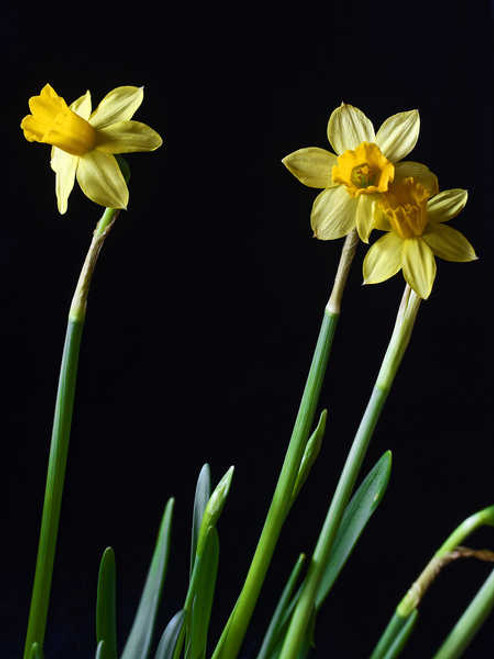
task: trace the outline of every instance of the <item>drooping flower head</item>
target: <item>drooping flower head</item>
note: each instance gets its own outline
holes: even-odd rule
[[[467,191],[460,189],[453,189],[440,192],[428,190],[411,176],[398,179],[390,185],[388,191],[380,197],[375,217],[376,227],[387,232],[372,245],[363,262],[364,282],[368,284],[379,283],[402,271],[406,281],[421,298],[425,299],[429,297],[436,274],[435,255],[447,261],[467,262],[477,258],[473,247],[462,234],[444,223],[458,215],[467,202]]]
[[[130,120],[143,101],[143,89],[132,86],[117,87],[107,94],[93,113],[90,91],[69,105],[47,83],[39,95],[29,99],[30,113],[20,123],[26,139],[52,145],[51,166],[56,175],[56,193],[59,213],[66,213],[68,200],[76,178],[85,195],[97,204],[111,208],[127,208],[129,191],[114,154],[155,150],[163,143],[158,133],[145,124]]]
[[[342,237],[356,228],[361,239],[366,243],[373,228],[375,204],[380,195],[386,192],[397,174],[415,177],[426,185],[432,185],[434,176],[426,166],[415,162],[398,162],[414,148],[418,138],[420,126],[418,110],[402,112],[388,118],[381,126],[376,134],[372,123],[361,110],[348,104],[343,104],[333,111],[328,122],[327,135],[335,153],[316,147],[302,148],[286,156],[282,161],[292,174],[308,187],[325,188],[314,201],[311,216],[311,225],[316,237],[325,241]]]

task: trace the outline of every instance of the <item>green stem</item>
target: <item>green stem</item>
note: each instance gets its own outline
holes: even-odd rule
[[[303,454],[312,426],[328,361],[333,338],[340,314],[341,298],[358,242],[357,233],[351,232],[345,241],[330,299],[324,313],[318,339],[298,412],[285,458],[259,541],[242,590],[213,655],[213,659],[232,659],[238,654],[258,598],[279,537],[284,522],[288,513],[292,499],[293,490]]]
[[[307,575],[288,630],[280,657],[282,659],[296,659],[303,645],[314,608],[317,594],[328,558],[346,506],[349,500],[376,425],[386,400],[395,376],[410,339],[420,300],[407,285],[403,296],[394,330],[368,404],[346,461],[310,563]]]
[[[490,506],[472,515],[465,520],[451,533],[432,558],[401,600],[371,655],[371,659],[383,659],[394,641],[398,632],[405,625],[412,614],[416,611],[419,604],[430,586],[444,566],[457,558],[461,557],[464,553],[455,553],[459,545],[478,528],[484,525],[494,526],[494,506]]]
[[[461,656],[472,640],[494,607],[494,569],[484,584],[456,624],[439,650],[434,656],[434,659],[456,659]]]
[[[76,287],[70,310],[58,385],[47,475],[38,550],[24,654],[24,659],[29,659],[32,645],[37,642],[43,648],[47,620],[54,562],[67,460],[81,339],[83,330],[88,290],[96,262],[104,240],[118,214],[117,210],[107,208],[97,226]]]

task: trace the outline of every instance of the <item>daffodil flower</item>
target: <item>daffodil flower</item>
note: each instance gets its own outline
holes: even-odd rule
[[[52,145],[51,166],[56,175],[56,193],[59,213],[66,213],[68,200],[76,178],[85,195],[98,204],[110,208],[127,208],[129,191],[114,154],[156,150],[163,142],[158,133],[145,124],[130,120],[143,101],[143,89],[132,86],[122,86],[114,89],[105,96],[93,113],[89,90],[69,106],[48,83],[42,89],[40,95],[29,99],[30,114],[22,120],[21,127],[27,140],[40,142]]]
[[[447,261],[465,262],[475,260],[477,257],[471,244],[460,232],[444,224],[459,214],[467,202],[467,191],[460,189],[445,190],[431,197],[429,191],[412,177],[406,177],[390,185],[388,192],[380,198],[376,215],[376,228],[387,232],[370,247],[363,264],[364,282],[368,284],[379,283],[393,276],[402,270],[405,279],[410,286],[422,299],[429,298],[436,274],[436,256]]]
[[[316,147],[302,148],[286,156],[282,161],[291,173],[307,186],[324,189],[314,201],[311,216],[311,226],[316,237],[323,240],[337,239],[346,235],[356,228],[361,239],[367,243],[373,227],[374,205],[379,196],[386,191],[398,172],[402,176],[413,176],[424,183],[427,188],[434,188],[437,184],[435,177],[425,165],[412,161],[398,162],[411,152],[417,142],[420,126],[419,114],[417,110],[398,113],[385,120],[376,134],[372,123],[360,109],[343,103],[333,111],[328,122],[327,135],[335,153]]]

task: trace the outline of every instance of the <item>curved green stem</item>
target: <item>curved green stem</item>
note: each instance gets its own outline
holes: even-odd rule
[[[96,262],[104,240],[119,211],[107,208],[97,226],[76,287],[70,310],[60,372],[56,401],[49,459],[35,574],[24,653],[24,659],[29,659],[32,646],[36,643],[43,647],[48,613],[50,594],[67,460],[76,383],[80,346],[84,323],[87,298],[89,287]]]
[[[464,552],[455,552],[461,543],[477,529],[485,525],[494,526],[494,506],[490,506],[470,516],[459,525],[448,537],[437,551],[402,599],[394,612],[392,617],[372,653],[371,659],[384,659],[400,630],[406,625],[408,620],[417,610],[419,604],[430,586],[444,566],[465,554]]]

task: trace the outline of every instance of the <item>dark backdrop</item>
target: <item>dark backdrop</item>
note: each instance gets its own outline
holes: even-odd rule
[[[441,188],[464,187],[471,192],[466,209],[454,224],[473,242],[481,260],[468,264],[441,263],[433,293],[422,308],[412,342],[365,462],[366,471],[387,448],[393,450],[393,470],[388,492],[319,618],[315,637],[320,657],[366,658],[397,602],[443,539],[467,515],[494,502],[493,478],[492,355],[492,76],[491,13],[484,3],[386,3],[329,2],[322,5],[225,7],[156,5],[33,8],[8,3],[2,29],[4,76],[4,199],[0,249],[2,270],[3,470],[2,657],[19,657],[27,619],[57,377],[70,298],[100,210],[74,189],[66,218],[57,215],[48,147],[27,144],[18,127],[29,99],[48,81],[70,102],[90,88],[95,101],[120,84],[145,85],[145,100],[137,116],[161,132],[166,143],[157,153],[132,155],[131,201],[105,245],[92,287],[83,345],[46,649],[48,659],[91,657],[94,650],[94,607],[98,561],[105,546],[112,545],[117,554],[119,627],[122,646],[131,623],[166,499],[176,496],[172,554],[159,621],[160,628],[183,603],[188,562],[189,530],[195,480],[203,462],[210,462],[215,482],[231,464],[237,466],[231,494],[220,524],[221,560],[212,635],[216,639],[234,602],[249,563],[287,443],[342,243],[312,240],[308,217],[316,191],[302,186],[281,166],[281,157],[302,146],[326,146],[326,126],[330,111],[344,100],[362,108],[377,126],[390,114],[417,107],[422,119],[421,137],[412,158],[426,163],[439,175]],[[311,551],[387,343],[403,286],[401,276],[376,287],[361,287],[361,247],[349,282],[321,406],[329,406],[330,416],[323,451],[284,531],[243,654],[252,658],[286,576],[300,551]],[[465,561],[446,570],[423,603],[420,624],[404,657],[429,657],[490,571],[488,566]],[[467,656],[492,656],[494,622],[491,617]],[[494,548],[492,529],[470,540],[473,546]]]

